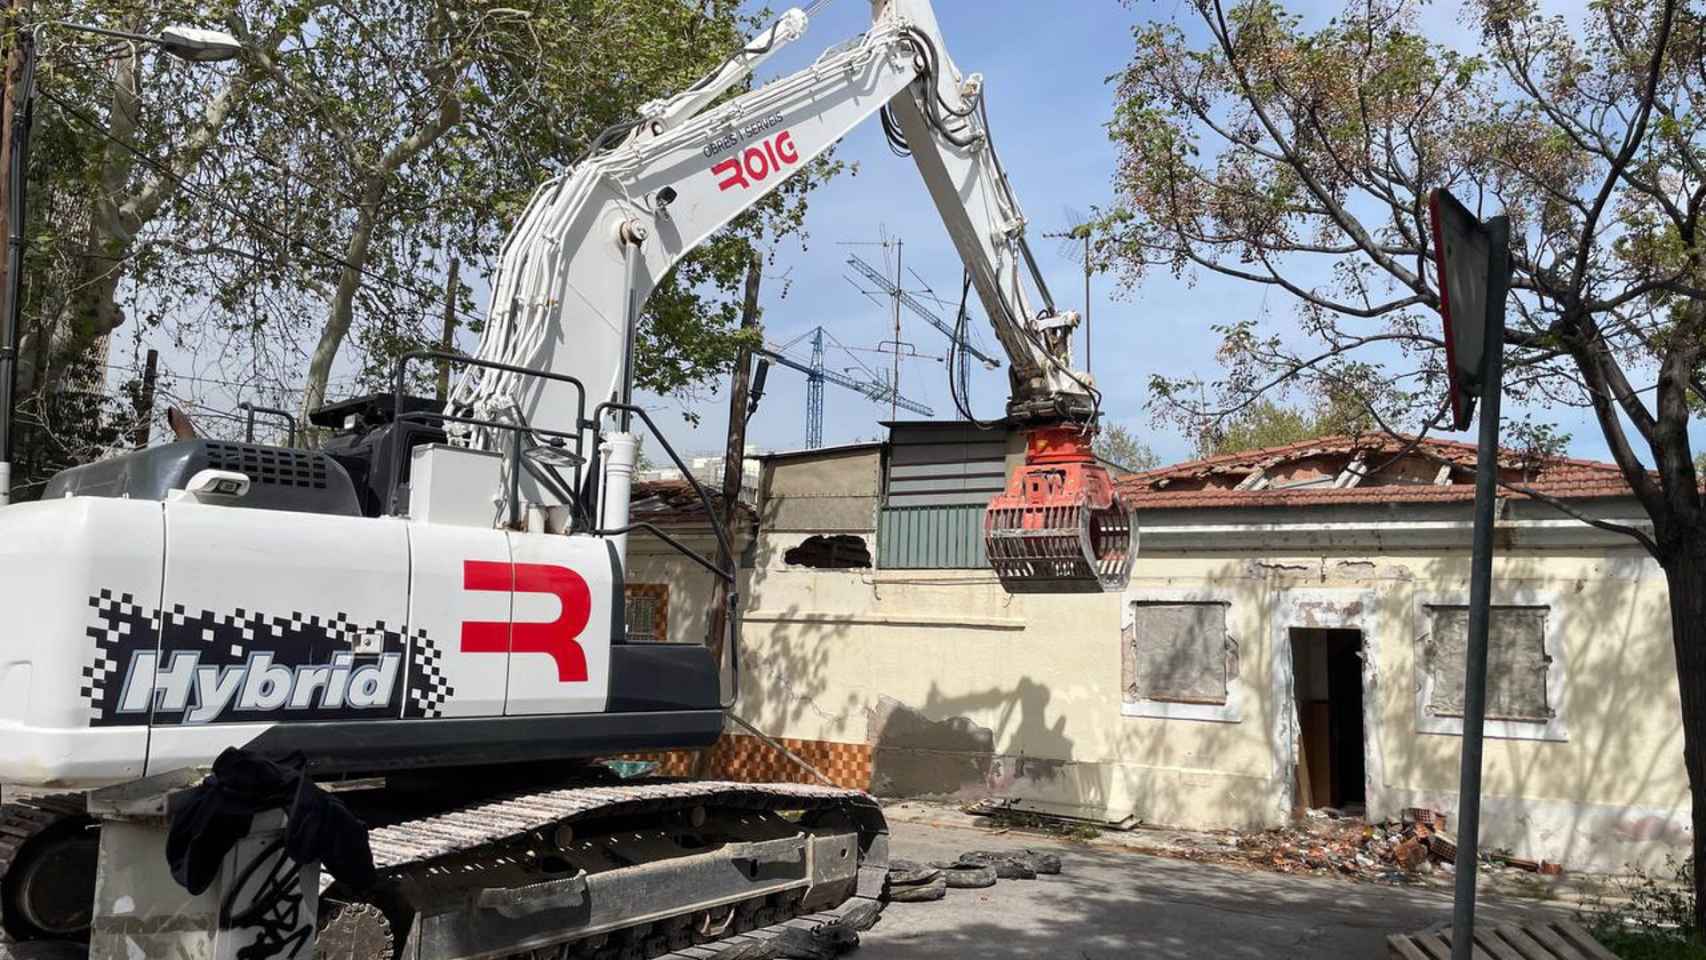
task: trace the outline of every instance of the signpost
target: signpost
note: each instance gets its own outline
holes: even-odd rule
[[[1488,649],[1494,516],[1497,488],[1505,306],[1509,275],[1509,225],[1504,215],[1481,222],[1443,188],[1430,193],[1430,207],[1455,429],[1467,429],[1478,398],[1481,403],[1465,678],[1455,890],[1452,930],[1452,960],[1472,960]]]

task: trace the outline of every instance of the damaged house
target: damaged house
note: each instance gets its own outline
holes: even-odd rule
[[[1382,820],[1415,806],[1455,813],[1475,448],[1435,439],[1412,444],[1381,436],[1327,438],[1179,464],[1119,480],[1140,527],[1140,553],[1124,594],[1007,595],[987,568],[981,549],[982,507],[1023,453],[1019,435],[955,424],[893,424],[890,441],[767,456],[743,547],[743,674],[739,714],[838,782],[893,797],[998,798],[1037,812],[1191,828],[1259,828],[1282,824],[1307,807],[1332,807]],[[1662,864],[1666,853],[1687,854],[1689,815],[1665,583],[1655,563],[1630,539],[1583,523],[1538,498],[1556,498],[1581,515],[1647,525],[1614,465],[1569,459],[1526,461],[1512,453],[1500,465],[1506,488],[1498,508],[1482,844],[1587,870]],[[667,590],[670,625],[657,639],[702,642],[704,616],[691,603],[693,571],[647,567],[676,562],[636,553],[631,591]],[[736,731],[717,746],[714,773],[811,780],[777,752]]]

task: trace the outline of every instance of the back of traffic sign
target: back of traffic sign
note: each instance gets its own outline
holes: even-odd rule
[[[1489,302],[1489,288],[1493,270],[1493,243],[1486,226],[1444,188],[1431,190],[1429,199],[1441,311],[1444,321],[1446,351],[1454,429],[1465,430],[1471,421],[1476,400],[1483,392],[1489,310],[1503,310],[1504,283],[1497,284],[1499,303]]]

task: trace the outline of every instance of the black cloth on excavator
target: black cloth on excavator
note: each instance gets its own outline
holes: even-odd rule
[[[196,787],[172,797],[168,806],[169,829],[166,852],[172,877],[192,894],[199,895],[212,884],[228,851],[250,832],[254,814],[280,808],[287,812],[286,851],[298,864],[319,861],[336,879],[360,891],[375,883],[375,871],[366,826],[339,800],[317,787],[304,772],[306,760],[298,753],[280,763],[235,747],[225,749],[213,763],[212,774]]]

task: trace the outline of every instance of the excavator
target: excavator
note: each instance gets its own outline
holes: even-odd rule
[[[0,507],[0,784],[0,928],[14,949],[34,943],[87,942],[94,960],[350,957],[356,960],[733,956],[767,934],[832,921],[881,897],[888,840],[881,809],[862,791],[823,786],[616,778],[605,758],[711,746],[740,690],[735,551],[704,558],[629,512],[639,435],[657,427],[634,399],[636,331],[651,289],[678,260],[876,113],[894,149],[913,158],[1011,367],[1007,420],[1027,432],[1027,457],[985,515],[988,559],[1010,592],[1120,591],[1135,553],[1135,525],[1091,449],[1100,395],[1070,360],[1076,313],[1056,308],[1025,240],[1026,224],[989,131],[983,76],[956,68],[928,0],[873,0],[873,27],[790,75],[741,91],[753,71],[806,32],[807,13],[793,8],[700,81],[598,135],[582,162],[538,187],[503,248],[478,349],[471,357],[419,352],[398,361],[393,392],[331,404],[310,417],[328,437],[314,449],[182,436],[178,440],[69,469],[51,479],[41,500]],[[296,762],[365,823],[377,880],[363,889],[315,874],[305,899],[287,890],[277,843],[239,863],[209,921],[165,873],[159,822],[229,748]],[[627,538],[640,530],[664,539],[731,587],[722,660],[706,644],[626,643],[623,604]],[[444,362],[461,371],[446,403],[407,395],[421,368]],[[260,889],[271,907],[233,908],[235,891]]]

